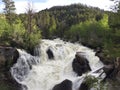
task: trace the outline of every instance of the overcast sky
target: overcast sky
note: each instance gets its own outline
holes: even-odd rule
[[[39,11],[44,9],[49,8],[53,6],[57,6],[60,5],[58,6],[64,5],[68,5],[76,3],[80,3],[85,4],[89,6],[99,7],[100,8],[106,10],[110,10],[110,6],[113,5],[113,4],[114,3],[109,0],[13,0],[15,3],[16,9],[16,13],[24,13],[26,11],[25,7],[26,9],[29,1],[33,3],[33,9],[34,7],[35,11]],[[2,10],[4,7],[2,0],[0,0],[0,12],[4,12]]]

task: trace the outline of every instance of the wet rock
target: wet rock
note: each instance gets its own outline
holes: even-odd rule
[[[84,72],[85,73],[89,71],[91,71],[91,68],[90,68],[88,60],[83,56],[82,56],[80,52],[77,52],[73,61],[72,64],[73,71],[77,73],[79,75],[77,76],[81,76]]]
[[[19,56],[19,54],[16,48],[8,47],[0,47],[0,64],[2,67],[3,69],[3,65],[5,69],[8,70],[9,70],[11,66],[15,63],[16,63],[17,59]]]
[[[7,88],[9,88],[4,90],[21,90],[21,85],[16,82],[11,75],[10,70],[10,69],[13,65],[14,64],[17,62],[17,58],[19,57],[19,54],[16,48],[8,47],[4,47],[0,46],[0,74],[1,72],[0,77],[0,84],[1,84],[0,88],[4,88],[2,89]]]
[[[46,52],[48,56],[49,59],[54,59],[54,56],[52,50],[49,48]]]
[[[72,82],[71,81],[66,79],[67,80],[65,80],[59,84],[55,85],[52,90],[72,90]]]

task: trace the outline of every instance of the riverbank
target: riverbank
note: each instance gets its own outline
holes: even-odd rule
[[[14,65],[12,64],[16,63],[17,58],[19,57],[18,53],[16,49],[12,47],[8,47],[0,46],[0,89],[3,90],[20,90],[21,89],[21,85],[16,82],[12,77],[10,73],[10,68]]]

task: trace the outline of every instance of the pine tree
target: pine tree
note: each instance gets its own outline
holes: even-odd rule
[[[10,0],[2,0],[2,3],[3,1],[5,5],[4,10],[4,11],[6,18],[6,19],[11,26],[14,21],[15,17],[15,13],[16,7],[15,9],[14,1]]]

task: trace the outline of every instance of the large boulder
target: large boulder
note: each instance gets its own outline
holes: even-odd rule
[[[77,52],[74,59],[72,63],[73,71],[77,73],[79,75],[77,76],[81,76],[84,72],[85,73],[89,71],[91,71],[91,68],[90,68],[88,60],[79,52]]]
[[[72,90],[72,81],[65,79],[67,80],[65,80],[59,84],[55,85],[52,90]]]

